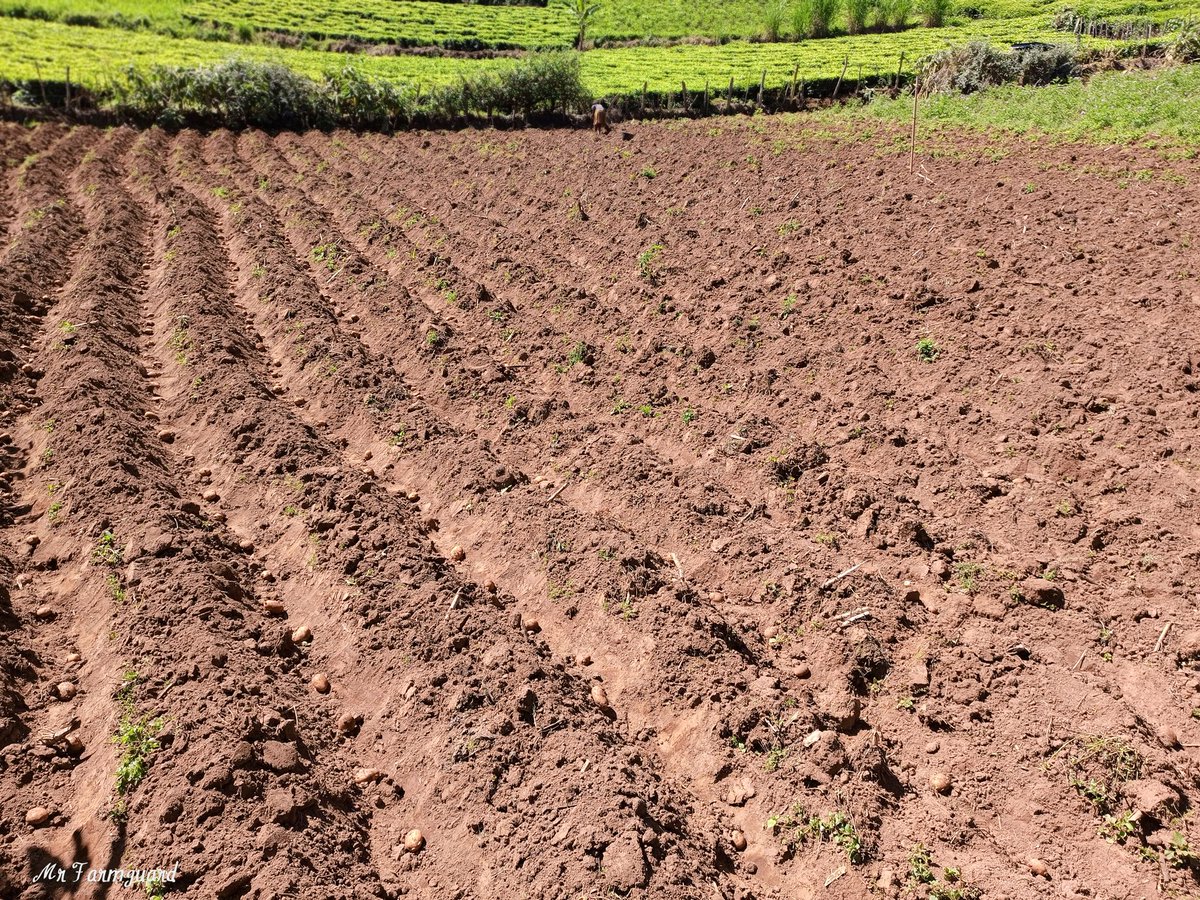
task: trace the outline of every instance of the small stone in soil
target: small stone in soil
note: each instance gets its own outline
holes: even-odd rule
[[[591,698],[595,705],[602,709],[609,709],[609,701],[605,690],[601,684],[593,684],[591,691]]]
[[[1176,730],[1172,727],[1168,725],[1161,728],[1158,732],[1158,740],[1165,748],[1173,750],[1180,746],[1180,739]]]
[[[412,829],[406,833],[403,843],[404,848],[407,852],[416,853],[420,851],[425,845],[425,839],[422,833],[419,829]]]

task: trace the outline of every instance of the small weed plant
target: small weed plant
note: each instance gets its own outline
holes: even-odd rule
[[[820,843],[831,843],[842,849],[851,865],[863,864],[867,857],[866,849],[852,821],[840,810],[823,817],[808,813],[798,803],[786,814],[769,817],[765,827],[782,840],[790,848],[813,841]]]
[[[660,277],[659,266],[662,254],[665,248],[660,244],[654,244],[639,254],[637,261],[639,276],[651,284],[658,284]]]
[[[125,820],[127,796],[146,778],[153,755],[161,748],[157,736],[163,725],[162,720],[139,714],[136,706],[135,693],[139,676],[136,671],[129,670],[125,675],[117,695],[122,712],[114,740],[120,752],[115,784],[116,802],[112,811],[113,818],[119,821]]]
[[[92,560],[103,565],[114,566],[120,565],[122,558],[122,550],[117,544],[115,534],[110,530],[105,530],[101,535],[92,553]]]
[[[933,338],[925,337],[919,339],[916,345],[916,352],[919,360],[926,363],[931,363],[935,362],[941,352]]]

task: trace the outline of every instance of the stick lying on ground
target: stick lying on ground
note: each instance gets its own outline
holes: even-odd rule
[[[822,584],[820,589],[825,590],[826,589],[841,579],[851,574],[855,571],[860,568],[863,563],[858,563],[829,579]]]

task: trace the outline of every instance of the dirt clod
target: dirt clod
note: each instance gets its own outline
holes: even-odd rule
[[[298,750],[294,744],[278,741],[266,741],[263,747],[263,762],[269,768],[278,772],[287,772],[299,770],[301,764],[301,759]]]
[[[1024,598],[1030,603],[1047,609],[1059,609],[1063,607],[1065,600],[1062,588],[1054,582],[1041,578],[1030,578],[1022,582],[1020,590]]]

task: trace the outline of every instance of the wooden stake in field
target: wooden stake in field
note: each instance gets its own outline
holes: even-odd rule
[[[915,146],[917,131],[917,117],[919,90],[919,79],[914,82],[913,98],[914,96],[910,152],[909,174],[913,174],[915,159]]]
[[[757,103],[760,107],[763,106],[764,101],[764,97],[766,74],[766,69],[763,69],[761,75],[757,98]]]
[[[731,75],[728,88],[727,96],[726,113],[730,112],[732,108],[732,97],[734,89],[734,77]]]
[[[789,95],[790,100],[795,101],[796,97],[797,80],[798,74],[799,64],[797,61],[794,65],[790,86]]]
[[[43,107],[49,106],[46,97],[46,96],[44,83],[41,76],[40,69],[40,65],[35,61],[34,65],[40,92]]]
[[[69,113],[71,108],[71,91],[70,68],[68,65],[65,72],[65,93],[64,108],[67,113]]]
[[[841,85],[849,63],[848,55],[844,60],[843,66],[835,87],[832,97],[832,102],[836,102]]]
[[[898,89],[900,84],[905,56],[905,52],[901,50],[894,87]]]
[[[707,115],[709,111],[709,81],[706,77],[704,91],[702,111],[703,114]]]
[[[646,97],[648,82],[644,81],[641,93],[640,106],[640,117],[644,118],[645,114],[646,101]]]

